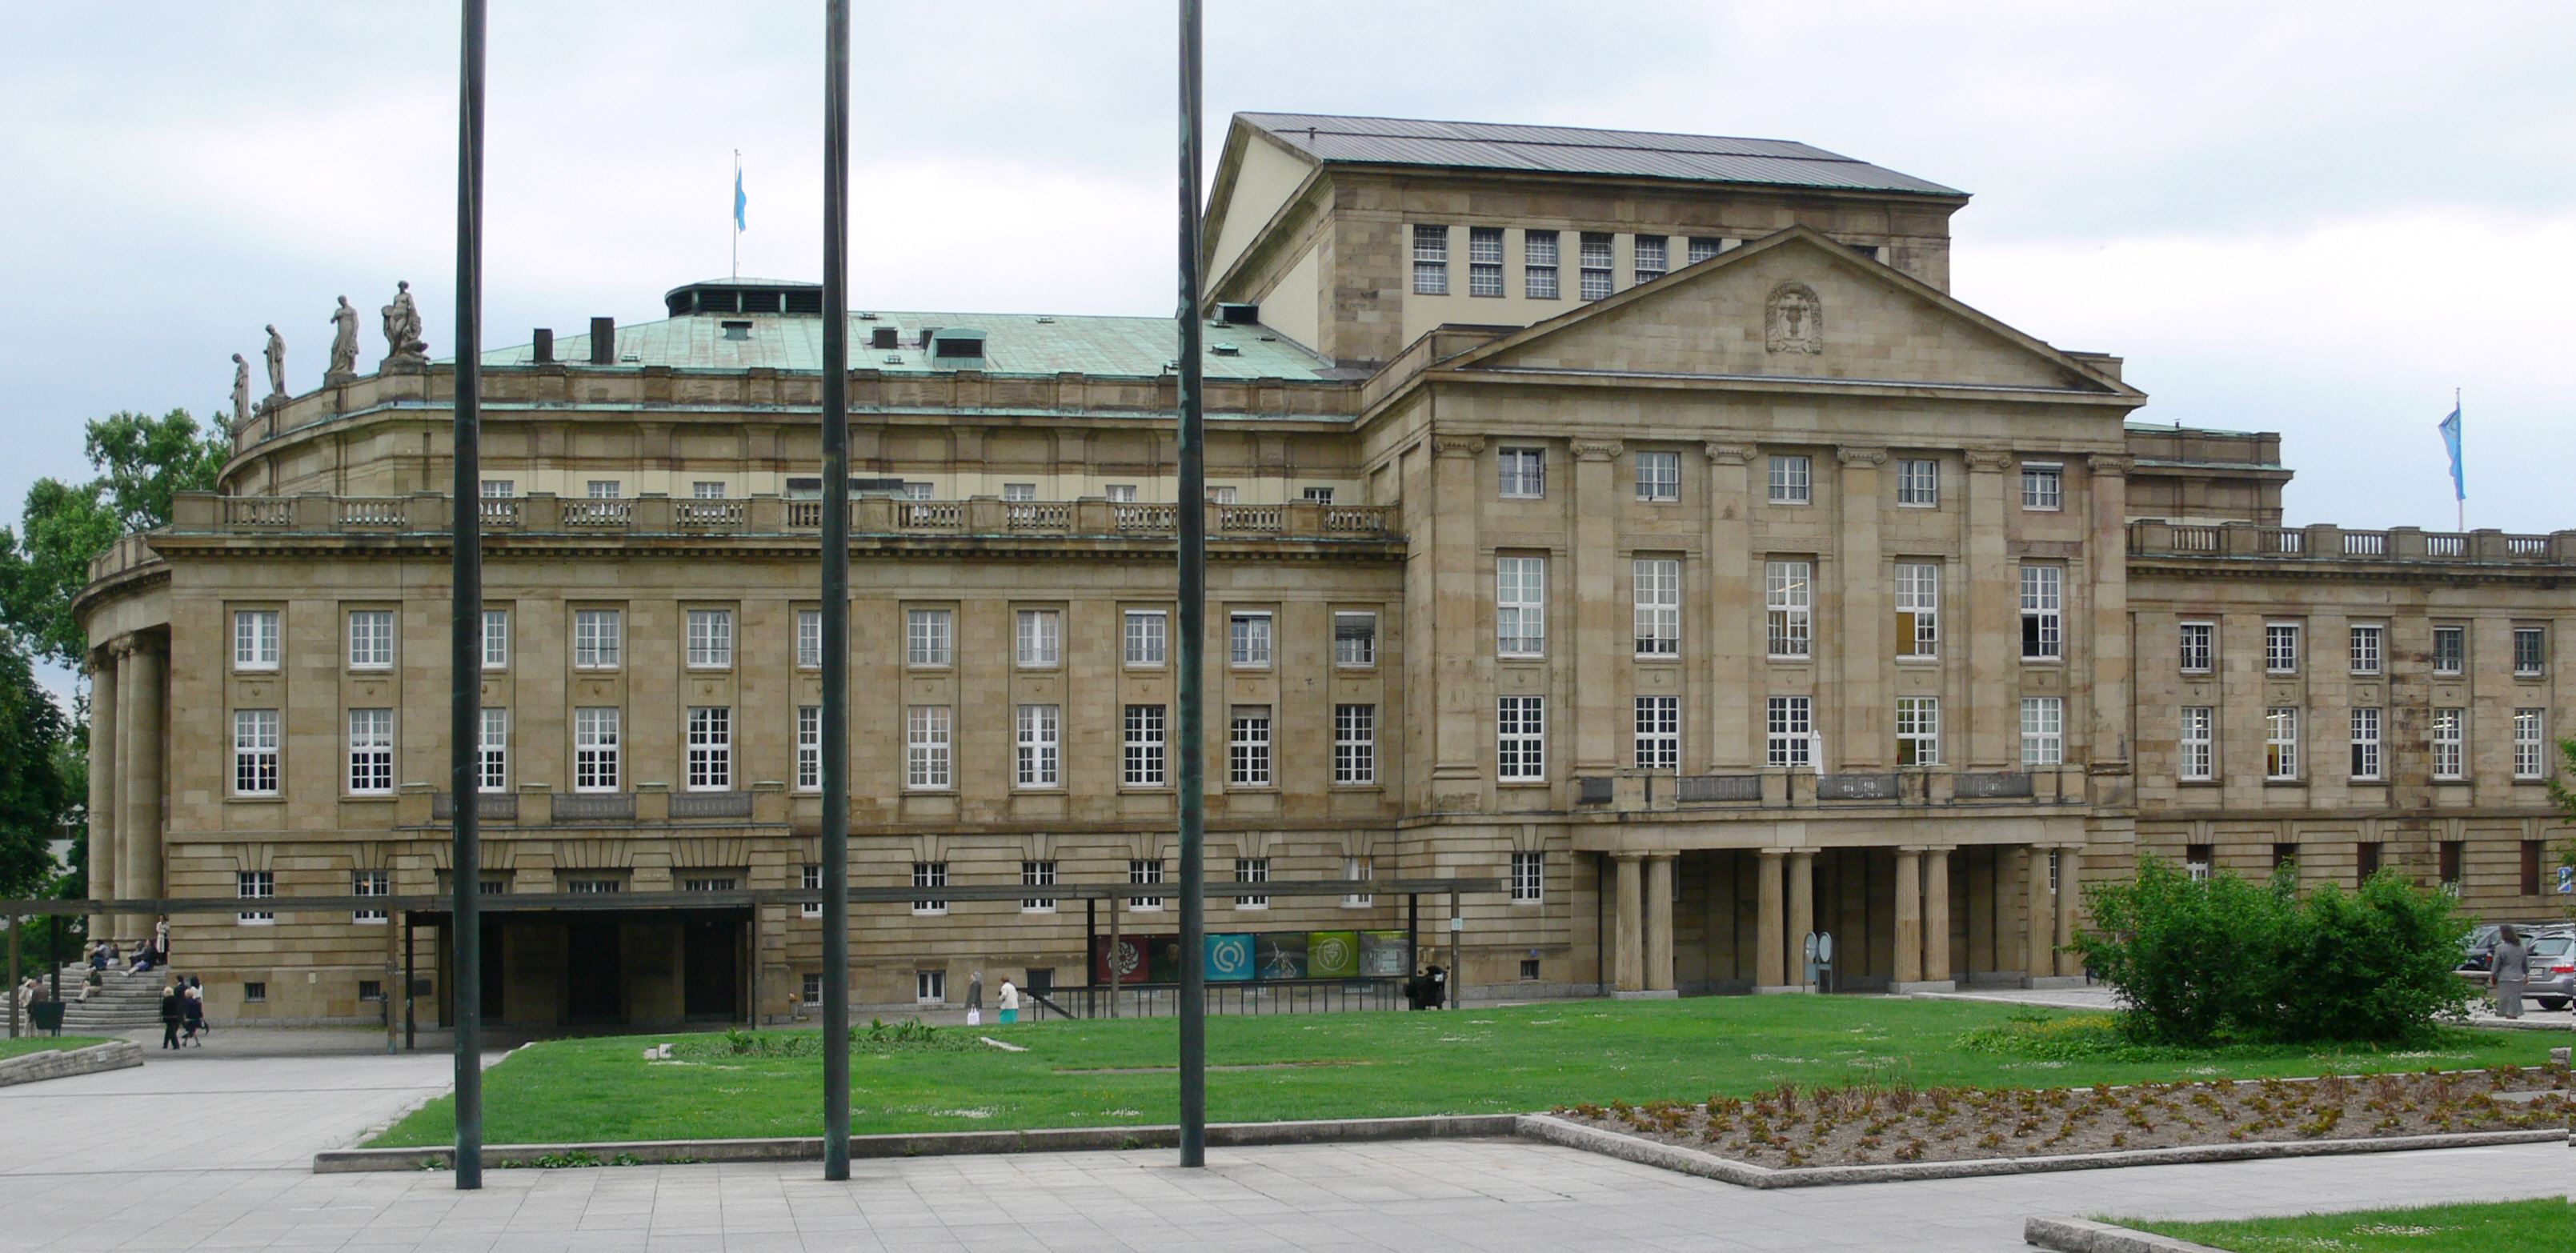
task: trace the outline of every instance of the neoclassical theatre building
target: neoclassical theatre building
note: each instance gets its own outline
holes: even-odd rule
[[[1174,875],[1174,511],[1209,517],[1208,838],[1212,881],[1350,879],[1350,895],[1211,900],[1212,932],[1370,932],[1409,924],[1371,880],[1486,877],[1501,890],[1460,898],[1459,974],[1469,996],[1787,991],[1805,984],[1800,937],[1832,932],[1845,990],[2068,979],[2082,882],[2127,874],[2141,855],[2345,886],[2381,867],[2446,884],[2491,919],[2552,913],[2551,744],[2572,703],[2558,670],[2576,536],[2283,527],[2277,436],[2130,424],[2145,400],[2113,356],[2061,349],[1950,297],[1948,222],[1966,193],[1794,142],[1318,116],[1238,115],[1210,202],[1209,501],[1175,501],[1175,331],[1164,318],[868,310],[853,313],[853,880],[919,898],[853,908],[859,1002],[959,1001],[971,972],[1064,988],[1090,979],[1084,910],[1049,887],[1133,883],[1128,934],[1172,931],[1153,886]],[[498,1020],[536,1027],[782,1018],[819,999],[820,923],[798,902],[684,911],[639,895],[811,887],[819,857],[819,290],[807,284],[720,280],[671,289],[665,319],[534,338],[485,357],[482,795],[485,891],[639,893],[632,910],[496,915],[482,985]],[[93,645],[92,891],[103,898],[240,896],[240,912],[175,917],[174,948],[223,1018],[375,1021],[404,947],[399,915],[292,910],[281,898],[446,892],[450,366],[400,361],[265,406],[239,430],[219,487],[101,558],[79,606]],[[422,942],[425,1018],[450,980]],[[1025,886],[1017,900],[946,900],[941,888]],[[1447,944],[1446,899],[1421,924]]]

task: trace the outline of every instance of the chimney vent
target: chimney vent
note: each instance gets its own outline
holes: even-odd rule
[[[533,333],[532,342],[534,362],[540,364],[552,363],[554,359],[553,332],[548,328],[536,328]]]
[[[593,317],[590,321],[590,363],[594,365],[606,365],[615,363],[617,359],[615,348],[615,323],[612,317]]]

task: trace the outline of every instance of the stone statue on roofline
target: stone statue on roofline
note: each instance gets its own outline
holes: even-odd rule
[[[383,331],[387,344],[387,353],[383,366],[389,369],[415,370],[426,364],[426,341],[421,337],[422,322],[407,282],[398,282],[398,291],[392,302],[382,309]]]
[[[275,326],[271,324],[265,327],[267,340],[263,355],[271,390],[263,404],[265,408],[283,404],[288,398],[284,367],[285,347],[282,337]]]
[[[338,298],[338,304],[330,319],[334,332],[325,384],[332,387],[355,380],[358,351],[358,316],[345,295]]]
[[[246,429],[250,415],[250,375],[246,359],[238,352],[231,356],[236,368],[231,397],[233,425],[235,430]]]

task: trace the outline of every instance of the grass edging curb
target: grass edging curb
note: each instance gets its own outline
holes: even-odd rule
[[[1164,1125],[1001,1131],[934,1132],[852,1136],[850,1144],[853,1159],[1037,1152],[1109,1151],[1175,1147],[1179,1128]],[[1217,1148],[1320,1143],[1479,1138],[1514,1135],[1521,1116],[1507,1114],[1210,1124],[1206,1144]],[[482,1156],[485,1169],[500,1168],[503,1163],[586,1154],[603,1165],[622,1157],[638,1164],[801,1161],[822,1159],[822,1137],[785,1138],[646,1141],[484,1146]],[[428,1147],[331,1150],[315,1154],[312,1171],[318,1174],[453,1168],[454,1152],[450,1147]]]
[[[2140,1166],[2553,1142],[2570,1134],[2561,1128],[2353,1139],[2222,1144],[2011,1158],[1776,1169],[1733,1160],[1698,1150],[1590,1127],[1547,1115],[1524,1115],[1520,1120],[1520,1134],[1543,1141],[1752,1188],[1817,1186],[2036,1173]]]
[[[2225,1253],[2210,1246],[2111,1224],[2079,1219],[2052,1219],[2033,1217],[2026,1220],[2024,1235],[2025,1244],[2062,1253]]]
[[[44,1050],[0,1060],[0,1087],[78,1075],[138,1067],[145,1064],[140,1045],[128,1040],[112,1040],[76,1050]]]

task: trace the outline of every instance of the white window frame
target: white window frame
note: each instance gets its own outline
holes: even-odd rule
[[[1374,786],[1377,781],[1376,741],[1375,730],[1377,705],[1365,703],[1340,703],[1335,706],[1334,753],[1334,782],[1336,786]]]
[[[508,669],[511,650],[510,609],[505,608],[486,608],[482,613],[481,666],[484,671],[499,671]]]
[[[691,669],[726,669],[732,667],[734,651],[734,615],[731,609],[692,609],[686,611],[686,666]]]
[[[1337,496],[1337,488],[1329,485],[1321,486],[1310,485],[1301,488],[1300,499],[1306,502],[1326,506],[1334,506]]]
[[[586,480],[586,494],[588,499],[622,499],[622,480],[612,479],[608,480]]]
[[[345,783],[349,794],[355,796],[388,796],[394,793],[393,763],[394,711],[389,708],[354,708],[346,711],[346,760]]]
[[[1055,887],[1058,881],[1058,865],[1054,859],[1026,860],[1021,861],[1021,887],[1041,889]],[[1050,896],[1032,896],[1021,899],[1021,912],[1025,914],[1052,914],[1058,912],[1057,898]]]
[[[692,498],[699,500],[727,500],[727,484],[720,480],[712,481],[692,480]]]
[[[1766,655],[1773,659],[1804,659],[1812,656],[1812,610],[1813,566],[1804,560],[1773,560],[1765,562]]]
[[[2177,671],[2186,674],[2205,674],[2213,672],[2216,655],[2217,624],[2209,621],[2185,621],[2178,624],[2177,645]]]
[[[1632,285],[1643,285],[1660,278],[1669,272],[1669,236],[1639,234],[1632,237]]]
[[[1274,785],[1271,706],[1234,706],[1230,712],[1228,746],[1228,782],[1231,787],[1266,788]]]
[[[1897,477],[1898,489],[1897,502],[1902,508],[1938,508],[1940,501],[1940,467],[1937,459],[1919,458],[1904,458],[1898,460]]]
[[[2019,576],[2022,629],[2022,660],[2027,661],[2058,661],[2064,658],[2063,617],[2063,592],[2064,568],[2056,565],[2023,564]]]
[[[931,862],[913,862],[911,886],[917,891],[933,891],[949,887],[948,863],[944,861]],[[911,902],[911,912],[917,916],[940,916],[948,913],[948,901],[943,898],[917,898]]]
[[[822,611],[818,609],[798,609],[796,613],[796,666],[800,669],[819,669],[823,659],[822,636]]]
[[[807,891],[820,891],[823,887],[822,868],[819,864],[809,863],[802,865],[800,887]],[[822,917],[823,907],[822,901],[800,902],[800,915],[809,918]]]
[[[1900,658],[1919,660],[1938,658],[1939,653],[1939,630],[1941,565],[1933,562],[1898,562],[1895,567],[1896,655]]]
[[[2384,625],[2356,624],[2348,628],[2350,673],[2359,676],[2378,676],[2383,672],[2386,632]]]
[[[2354,707],[2349,710],[2350,780],[2357,782],[2383,782],[2382,709],[2375,707]]]
[[[2456,676],[2464,674],[2467,649],[2467,631],[2464,625],[2437,625],[2433,627],[2432,671],[2435,675]],[[2446,666],[2442,646],[2445,635],[2449,637],[2454,646]]]
[[[1373,668],[1376,664],[1377,625],[1378,615],[1373,611],[1335,611],[1333,615],[1334,631],[1335,665],[1340,668]]]
[[[1805,769],[1812,767],[1815,742],[1812,698],[1808,696],[1772,696],[1766,698],[1766,765],[1774,768]]]
[[[236,871],[236,895],[239,900],[272,900],[276,895],[274,870]],[[270,910],[247,910],[237,912],[237,925],[274,925],[275,913]]]
[[[1656,503],[1679,502],[1681,459],[1679,452],[1650,450],[1634,453],[1634,474],[1637,500]]]
[[[1259,884],[1269,882],[1270,859],[1266,857],[1251,858],[1237,857],[1233,865],[1233,882],[1240,884]],[[1268,895],[1238,895],[1233,898],[1234,909],[1242,910],[1267,910],[1269,903]]]
[[[1681,622],[1681,560],[1673,558],[1638,557],[1632,561],[1632,591],[1635,657],[1664,659],[1678,657]]]
[[[367,609],[346,611],[347,665],[350,670],[372,671],[392,669],[394,645],[394,614],[392,610]]]
[[[1156,609],[1129,609],[1124,612],[1124,664],[1133,667],[1161,667],[1167,665],[1168,611]]]
[[[1663,695],[1640,695],[1633,698],[1632,766],[1636,769],[1678,773],[1681,766],[1679,696]]]
[[[391,871],[386,869],[358,869],[351,872],[351,895],[359,898],[391,896]],[[353,909],[352,923],[364,925],[378,925],[389,924],[389,913],[385,909]]]
[[[1272,612],[1265,611],[1230,611],[1229,616],[1229,665],[1238,668],[1266,669],[1272,666],[1274,653],[1274,622]]]
[[[2547,777],[2544,733],[2545,710],[2536,708],[2515,708],[2512,722],[2513,778],[2517,780],[2537,780]]]
[[[622,664],[622,609],[577,609],[573,611],[574,625],[573,665],[576,670],[615,670]]]
[[[1939,698],[1928,696],[1896,697],[1895,730],[1897,745],[1896,764],[1900,767],[1935,767],[1941,764]]]
[[[1412,255],[1412,294],[1442,296],[1450,294],[1448,275],[1448,225],[1417,223],[1411,229]]]
[[[1168,707],[1160,704],[1127,704],[1122,711],[1122,778],[1124,786],[1131,788],[1162,788],[1168,786]]]
[[[1510,903],[1516,905],[1539,905],[1545,901],[1545,856],[1543,852],[1514,851],[1511,855]]]
[[[2519,678],[2537,677],[2547,673],[2547,632],[2545,627],[2511,627],[2513,675]],[[2528,639],[2534,646],[2528,650],[2523,646]]]
[[[1138,486],[1134,484],[1105,484],[1104,489],[1104,498],[1111,503],[1136,503],[1138,499]]]
[[[477,738],[476,785],[478,794],[506,794],[509,789],[509,758],[508,754],[510,715],[507,707],[483,706],[480,710]]]
[[[2466,780],[2465,737],[2466,710],[2462,708],[2436,708],[2433,712],[2431,731],[2432,777],[2435,781],[2462,781]]]
[[[693,792],[724,792],[733,790],[733,765],[732,708],[728,706],[692,706],[686,710],[686,755],[684,789]]]
[[[1690,237],[1687,246],[1687,264],[1694,265],[1716,257],[1725,250],[1723,237]]]
[[[1524,298],[1535,300],[1555,300],[1561,298],[1559,232],[1552,230],[1524,230]]]
[[[1543,782],[1546,778],[1545,742],[1546,722],[1545,700],[1544,696],[1502,696],[1497,699],[1497,779],[1506,782]]]
[[[1470,226],[1469,231],[1469,296],[1499,298],[1505,296],[1504,263],[1504,232],[1502,228]]]
[[[2184,706],[2179,709],[2178,717],[2176,774],[2179,781],[2204,782],[2215,779],[2215,710],[2213,706]]]
[[[1063,625],[1063,612],[1053,609],[1023,609],[1016,612],[1015,646],[1015,663],[1022,668],[1054,668],[1061,664]]]
[[[1497,556],[1496,561],[1496,592],[1497,656],[1507,658],[1536,658],[1545,656],[1547,631],[1546,616],[1547,557],[1541,556]]]
[[[1374,877],[1374,867],[1372,858],[1354,856],[1344,858],[1342,878],[1347,882],[1358,883],[1371,882]],[[1345,908],[1369,908],[1374,906],[1374,893],[1346,893],[1340,897],[1340,907]]]
[[[1615,291],[1615,235],[1605,232],[1580,232],[1578,236],[1578,277],[1580,298],[1586,302],[1608,298]]]
[[[1776,454],[1768,457],[1768,502],[1777,505],[1811,505],[1813,498],[1813,481],[1812,458],[1806,455]]]
[[[2050,696],[2021,698],[2021,762],[2025,770],[2063,765],[2064,759],[2063,697]]]
[[[935,969],[916,970],[916,1004],[932,1006],[945,1004],[945,970]]]
[[[233,669],[246,672],[273,672],[280,668],[281,629],[281,612],[277,610],[236,610],[233,614]]]
[[[1545,495],[1547,454],[1544,447],[1508,446],[1497,449],[1498,479],[1498,496],[1504,499],[1543,499]]]
[[[575,707],[574,714],[574,792],[579,793],[615,793],[622,789],[622,708],[618,706]]]
[[[233,712],[233,795],[239,797],[275,797],[281,794],[281,711],[274,709],[238,709]]]
[[[509,499],[517,497],[515,480],[507,479],[481,479],[479,486],[479,497],[486,499]]]
[[[2293,622],[2267,622],[2265,626],[2265,669],[2267,674],[2293,674],[2298,672],[2300,647],[2301,625]]]
[[[818,705],[799,705],[796,711],[795,733],[796,761],[795,786],[799,792],[820,792],[822,784],[822,707]]]
[[[2026,463],[2021,464],[2022,510],[2053,512],[2064,510],[2064,477],[2062,463]]]
[[[2300,710],[2296,707],[2274,707],[2265,709],[2266,751],[2266,779],[2272,781],[2293,781],[2300,778]]]
[[[1002,491],[1002,499],[1007,503],[1019,503],[1034,502],[1036,498],[1036,483],[1015,483],[1005,482]]]
[[[909,608],[906,612],[906,665],[912,668],[945,668],[954,665],[954,611],[946,608]]]
[[[1130,859],[1128,865],[1128,881],[1131,886],[1157,886],[1166,882],[1164,862],[1159,857],[1150,859]],[[1127,903],[1130,909],[1140,911],[1158,911],[1164,908],[1164,898],[1158,895],[1130,897]]]
[[[1020,704],[1016,712],[1016,787],[1023,789],[1053,789],[1061,786],[1061,706],[1054,704]]]
[[[953,708],[947,705],[913,705],[905,709],[905,789],[915,791],[948,790],[954,787],[953,756]]]

